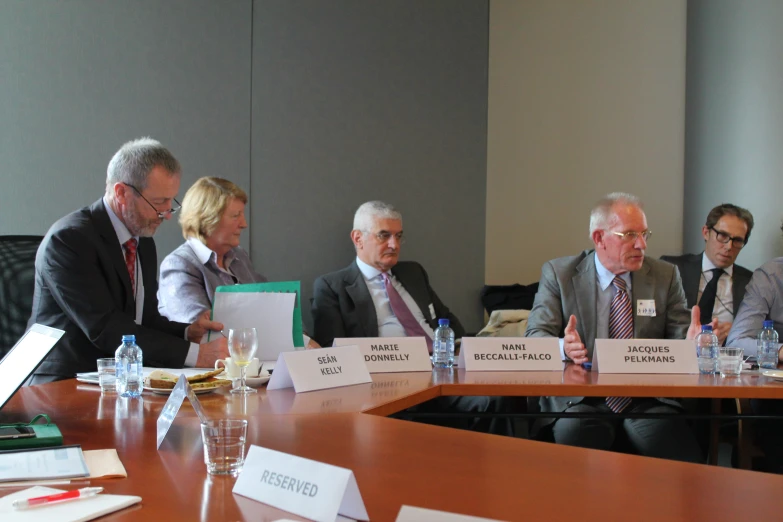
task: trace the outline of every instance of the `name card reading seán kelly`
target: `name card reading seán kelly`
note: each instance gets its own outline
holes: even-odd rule
[[[283,352],[279,355],[274,371],[267,387],[270,390],[293,387],[297,393],[338,387],[371,382],[371,378],[361,353],[356,345],[339,347],[290,352]]]
[[[637,339],[595,339],[595,353],[593,359],[593,370],[602,373],[618,373],[631,374],[635,373],[652,374],[698,374],[698,363],[693,340]]]
[[[375,373],[432,371],[432,365],[426,342],[424,337],[390,337],[386,338],[337,338],[333,341],[334,346],[357,345],[360,350],[370,373]]]
[[[468,371],[562,371],[563,367],[559,350],[559,340],[555,338],[485,337],[463,337],[459,358],[458,366]]]
[[[369,517],[352,471],[348,469],[338,467],[257,446],[251,444],[242,470],[232,492],[318,522],[334,522],[339,514],[355,520],[368,521]]]

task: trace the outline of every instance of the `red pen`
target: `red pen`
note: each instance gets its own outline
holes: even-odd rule
[[[14,509],[20,510],[28,508],[66,501],[88,498],[95,496],[103,491],[103,487],[89,487],[51,495],[43,496],[26,499],[20,499],[13,501],[12,505]]]

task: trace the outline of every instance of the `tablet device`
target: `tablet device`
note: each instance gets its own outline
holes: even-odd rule
[[[64,331],[37,324],[33,324],[28,330],[0,362],[0,410],[9,399],[37,368],[64,334]]]

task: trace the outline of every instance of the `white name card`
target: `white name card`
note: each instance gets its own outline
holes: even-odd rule
[[[458,514],[441,511],[403,505],[397,517],[395,522],[500,522],[498,520]]]
[[[318,522],[334,522],[339,514],[357,520],[368,521],[369,517],[352,471],[348,469],[338,467],[257,446],[251,444],[241,473],[233,489],[235,493]]]
[[[268,390],[294,387],[297,393],[338,387],[371,382],[371,377],[358,346],[349,346],[281,353],[278,358],[271,378],[267,386]]]
[[[593,359],[593,370],[601,373],[646,374],[698,374],[698,363],[693,340],[639,339],[595,339],[595,353]]]
[[[487,337],[463,337],[458,365],[468,371],[562,371],[563,367],[559,350],[559,340],[555,338]]]
[[[336,338],[333,343],[334,346],[341,346],[354,345],[358,346],[370,373],[379,373],[432,371],[432,365],[426,342],[424,337],[389,337],[387,338]]]

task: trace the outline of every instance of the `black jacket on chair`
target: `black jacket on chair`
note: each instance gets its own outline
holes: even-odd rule
[[[159,314],[157,299],[157,264],[155,243],[152,238],[140,238],[137,250],[144,284],[144,300],[142,326],[135,323],[136,307],[122,249],[102,199],[91,205],[65,216],[53,225],[44,238],[36,256],[33,307],[29,324],[37,323],[64,330],[65,334],[36,371],[35,376],[53,376],[59,379],[72,378],[78,372],[96,371],[96,358],[113,357],[123,334],[133,334],[143,353],[145,366],[183,367],[190,343],[183,338],[187,324],[172,322]]]

